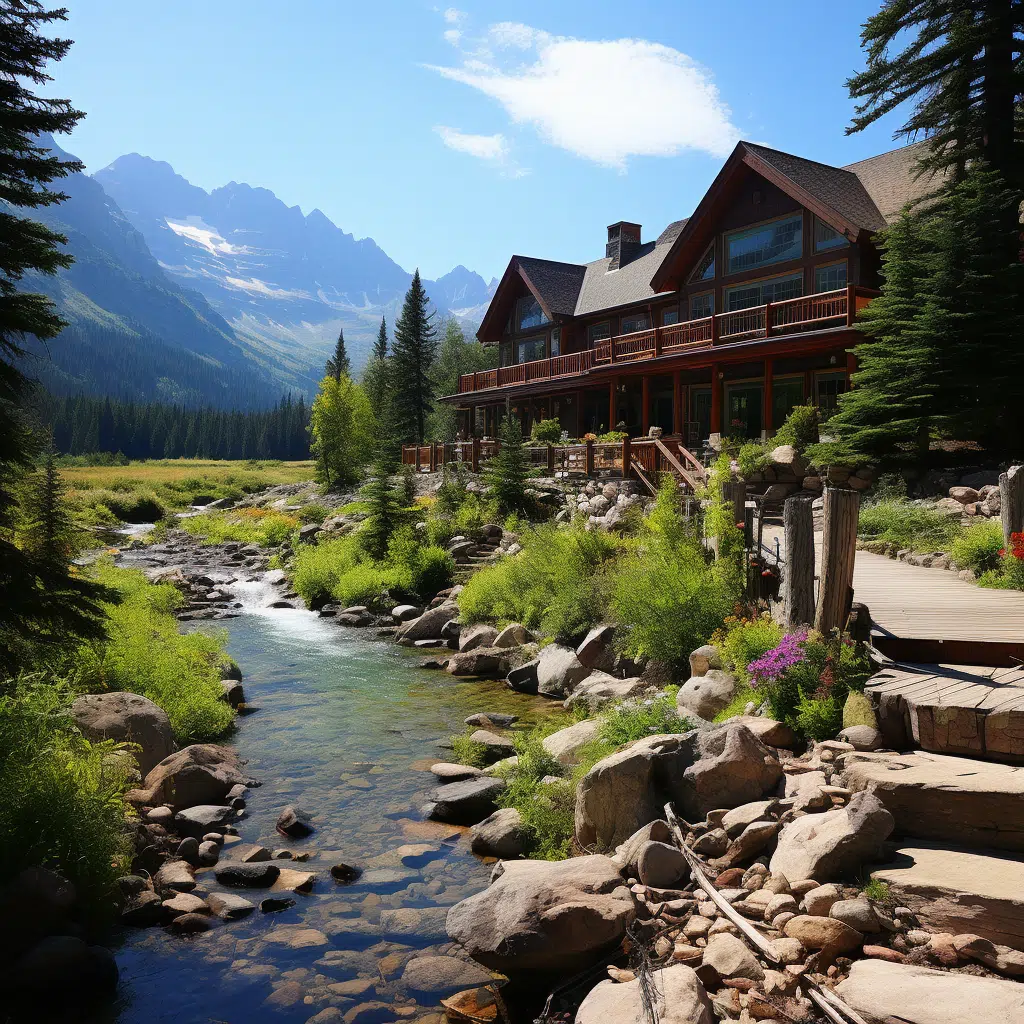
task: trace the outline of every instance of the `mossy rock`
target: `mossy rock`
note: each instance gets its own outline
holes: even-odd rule
[[[863,725],[878,729],[878,724],[876,716],[869,699],[861,692],[851,691],[846,700],[843,711],[843,729]]]

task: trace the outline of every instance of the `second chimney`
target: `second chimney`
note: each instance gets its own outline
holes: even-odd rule
[[[620,222],[607,226],[608,238],[606,246],[606,257],[610,258],[609,270],[614,270],[626,265],[634,259],[641,246],[641,225],[629,222]]]

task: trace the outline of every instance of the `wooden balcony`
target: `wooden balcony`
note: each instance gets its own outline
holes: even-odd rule
[[[582,376],[612,364],[629,363],[739,342],[842,329],[852,326],[856,315],[877,293],[868,289],[850,286],[844,289],[810,295],[618,336],[595,342],[592,349],[461,376],[459,383],[459,395],[543,380]]]

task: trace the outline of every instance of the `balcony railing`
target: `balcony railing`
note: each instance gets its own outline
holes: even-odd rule
[[[817,332],[851,326],[858,311],[870,302],[877,292],[853,286],[843,289],[810,295],[617,336],[595,342],[590,350],[463,375],[458,383],[460,394],[543,380],[584,375],[596,368],[751,340],[774,338],[788,334]]]

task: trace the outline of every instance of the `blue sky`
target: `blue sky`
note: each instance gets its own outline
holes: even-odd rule
[[[892,148],[896,117],[848,139],[842,132],[853,109],[842,82],[863,64],[858,42],[861,23],[878,8],[875,2],[835,4],[794,0],[772,5],[735,0],[578,0],[459,3],[455,8],[412,0],[293,0],[288,4],[258,0],[66,0],[71,14],[65,33],[77,42],[55,73],[54,93],[68,96],[89,115],[64,144],[95,171],[128,151],[167,161],[192,182],[209,190],[233,180],[265,187],[307,213],[317,207],[356,237],[373,237],[399,264],[434,278],[460,263],[488,277],[501,274],[512,252],[580,262],[602,256],[606,224],[622,219],[641,222],[645,240],[693,209],[738,137],[840,165]]]

